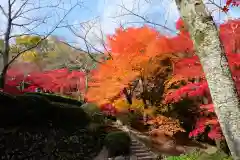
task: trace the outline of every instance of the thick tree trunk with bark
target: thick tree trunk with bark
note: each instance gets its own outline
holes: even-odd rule
[[[228,66],[227,59],[224,52],[219,36],[218,30],[214,22],[212,17],[206,8],[202,0],[175,0],[179,10],[182,18],[187,27],[193,41],[196,51],[201,63],[206,76],[212,98],[214,105],[215,111],[217,115],[223,132],[232,155],[235,160],[240,160],[240,105],[239,98],[237,94],[235,85],[232,79],[231,73]]]

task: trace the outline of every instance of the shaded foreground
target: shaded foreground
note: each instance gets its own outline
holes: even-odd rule
[[[41,127],[32,128],[28,127],[20,127],[9,131],[5,130],[1,130],[0,151],[1,159],[36,159],[40,160],[49,159],[71,159],[90,160],[94,158],[101,148],[96,142],[94,138],[86,129],[82,129],[76,128],[73,131],[59,128]]]
[[[131,140],[131,146],[130,146],[132,158],[146,160],[154,159],[158,154],[171,155],[179,155],[187,152],[188,145],[193,146],[189,148],[201,148],[204,150],[207,148],[192,144],[190,145],[190,141],[180,136],[181,144],[177,141],[171,146],[168,145],[169,139],[160,134],[155,137],[150,137],[133,129],[129,128],[129,129],[117,123],[109,123],[111,124],[116,124],[110,127],[108,123],[103,123],[102,118],[106,119],[100,115],[89,105],[84,106],[82,103],[56,96],[50,98],[39,94],[31,94],[19,96],[13,96],[0,92],[0,158],[4,160],[24,160],[28,159],[37,160],[91,160],[99,158],[100,154],[100,160],[107,159],[109,152],[105,150],[104,159],[102,159],[100,151],[103,149],[106,141],[106,134],[122,130],[124,133],[129,133]],[[119,138],[114,140],[117,144],[112,146],[119,146]],[[148,148],[149,148],[156,153],[151,152]],[[179,150],[178,144],[182,149]]]
[[[43,97],[39,96],[20,96],[21,98],[1,93],[0,104],[0,158],[6,160],[19,160],[34,159],[38,160],[53,159],[64,159],[73,160],[77,159],[82,160],[92,160],[100,151],[102,147],[101,134],[102,132],[100,128],[93,131],[88,128],[88,124],[90,123],[91,119],[79,106],[75,106],[70,104],[54,102],[54,103]]]

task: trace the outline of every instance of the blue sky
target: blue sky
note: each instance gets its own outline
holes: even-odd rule
[[[123,10],[117,5],[124,5],[127,9],[132,10],[134,7],[134,12],[142,16],[147,16],[148,20],[159,24],[165,24],[166,21],[166,26],[174,30],[175,28],[175,22],[179,17],[179,15],[175,3],[170,0],[162,0],[162,3],[158,0],[151,0],[151,3],[146,3],[146,1],[140,0],[90,0],[85,0],[84,4],[84,8],[75,10],[66,18],[73,22],[80,22],[88,20],[93,18],[99,16],[100,18],[99,22],[104,33],[106,34],[110,34],[114,33],[114,29],[119,26],[119,21],[123,22],[130,23],[125,26],[138,26],[144,24],[142,19],[138,18],[135,16],[125,16],[113,17],[120,15],[124,13],[129,13],[125,10]],[[70,32],[65,29],[60,29],[55,32],[55,34],[64,37],[68,40],[73,41],[71,40],[81,43],[81,40],[76,40],[76,37],[71,34]],[[219,12],[214,12],[213,14],[214,18],[217,23],[221,23],[227,18],[227,14],[221,13],[219,18]],[[235,7],[231,8],[228,14],[234,18],[240,18],[240,8]],[[89,40],[94,43],[95,35],[99,35],[99,28],[98,27],[92,29],[89,36]],[[212,5],[208,5],[209,11],[217,8]],[[170,33],[160,27],[156,28],[162,32],[166,31],[169,35]],[[223,4],[223,0],[220,4],[220,0],[219,0],[218,5]],[[135,3],[138,2],[139,4]],[[141,23],[134,23],[139,22]]]
[[[64,24],[68,23],[68,24],[72,25],[73,24],[77,25],[84,21],[93,20],[88,23],[92,26],[94,21],[94,27],[92,27],[88,34],[88,40],[94,45],[100,48],[99,43],[100,32],[100,27],[104,35],[110,34],[114,33],[115,28],[119,27],[120,23],[126,27],[129,26],[140,26],[144,24],[142,19],[138,17],[134,16],[122,16],[125,14],[130,13],[119,6],[124,6],[128,9],[139,15],[144,16],[150,21],[156,23],[164,25],[169,28],[175,30],[175,22],[179,17],[179,15],[174,1],[170,0],[150,0],[151,3],[147,3],[147,0],[61,0],[65,4],[61,4],[61,7],[63,7],[67,10],[71,7],[70,4],[73,5],[77,2],[83,1],[81,7],[77,7],[73,9],[70,13],[65,19]],[[29,17],[37,17],[47,15],[53,15],[44,25],[39,25],[34,31],[37,33],[47,33],[51,30],[52,26],[56,24],[60,20],[56,13],[61,16],[63,16],[63,12],[57,9],[44,9],[44,10],[33,12],[27,15]],[[69,30],[65,28],[61,28],[56,30],[53,34],[59,36],[63,38],[69,42],[74,42],[83,47],[84,45],[83,41],[72,34]],[[213,12],[213,16],[216,22],[222,22],[227,19],[227,15],[221,12],[219,17],[219,11]],[[230,9],[228,16],[235,18],[240,18],[240,8],[235,7]],[[4,30],[6,25],[4,17],[0,14],[0,20],[1,22],[0,29]],[[55,3],[60,0],[41,0],[39,1],[43,4]],[[158,30],[167,34],[172,34],[172,32],[169,32],[160,27],[155,26]],[[7,0],[1,0],[0,4],[6,9],[6,4]],[[13,29],[14,34],[22,32],[22,29],[18,28]],[[214,0],[219,5],[223,5],[225,0]],[[215,5],[207,5],[210,11],[216,9]],[[21,0],[17,0],[15,7],[17,8],[22,4]],[[82,35],[84,34],[84,30],[83,32],[79,26],[77,32]],[[39,0],[29,0],[36,3],[36,5]],[[17,22],[23,23],[21,18]],[[99,19],[93,19],[97,17]],[[208,0],[204,0],[205,2]]]

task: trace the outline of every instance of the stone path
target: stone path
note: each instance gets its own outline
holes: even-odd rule
[[[155,155],[146,147],[142,144],[137,141],[134,137],[132,137],[132,141],[131,150],[132,154],[130,155],[129,159],[121,156],[117,157],[114,159],[112,160],[154,160],[156,159],[156,155]],[[107,151],[104,147],[101,152],[99,154],[94,160],[108,160],[107,155]]]
[[[129,133],[130,136],[132,141],[131,150],[132,153],[129,158],[121,157],[117,157],[114,159],[112,160],[156,160],[158,155],[154,153],[142,143],[132,134],[130,133],[126,127],[125,127],[121,125],[123,124],[119,123],[115,125],[117,126],[116,127],[121,130],[127,133]],[[101,152],[99,154],[94,160],[109,160],[105,157],[107,157],[107,151],[104,147]]]
[[[137,160],[154,160],[156,159],[156,155],[149,150],[151,149],[149,149],[134,138],[132,136],[132,144],[131,148],[132,154],[136,156],[137,158]]]
[[[121,121],[117,120],[117,122],[115,124],[116,127],[121,130],[127,133],[128,133],[131,138],[132,142],[131,148],[132,154],[136,156],[137,158],[137,160],[153,160],[157,159],[158,155],[150,150],[148,147],[139,140],[137,139],[135,135],[139,133],[133,133],[129,127],[122,124]]]

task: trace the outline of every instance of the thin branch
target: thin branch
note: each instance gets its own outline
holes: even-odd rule
[[[13,16],[12,18],[13,20],[17,18],[20,11],[21,12],[22,11],[28,2],[28,0],[27,0],[24,2],[23,3],[16,12]]]
[[[11,6],[14,5],[15,1],[16,3],[16,0],[12,0],[14,1],[10,3],[12,4],[10,4]]]
[[[35,22],[39,22],[41,20],[39,19],[34,19],[30,21],[25,23],[20,24],[16,23],[12,23],[12,26],[18,26],[19,27],[31,25]]]
[[[89,45],[95,50],[101,53],[102,53],[102,52],[94,47],[88,42],[86,38],[87,34],[90,30],[91,29],[88,30],[84,37],[80,35],[70,27],[69,26],[69,30],[76,36],[82,39],[84,42],[86,46],[87,50],[87,52],[86,52],[92,60],[96,61],[94,62],[103,63],[97,60],[92,56],[90,52]]]
[[[25,36],[37,36],[42,37],[43,35],[31,33],[24,33],[20,34],[16,34],[9,37],[12,38],[13,38]]]
[[[8,17],[8,16],[4,9],[2,5],[0,5],[0,9],[3,14],[7,19]]]
[[[66,42],[62,41],[59,41],[62,43],[70,47],[71,47],[71,48],[76,50],[87,54],[91,56],[88,56],[94,61],[98,63],[103,63],[99,61],[94,58],[89,52],[84,50],[80,48],[78,48]]]
[[[13,16],[12,18],[13,20],[19,17],[20,16],[30,12],[46,8],[55,8],[59,6],[60,4],[60,0],[59,3],[55,5],[50,5],[44,6],[34,7],[26,10],[22,10],[24,9],[25,6],[26,8],[27,2],[30,0],[26,0],[19,8]]]
[[[106,52],[107,52],[111,59],[113,59],[112,55],[111,54],[108,50],[105,44],[104,39],[104,38],[101,25],[100,26],[101,40],[101,44],[102,44]]]
[[[130,16],[135,16],[141,19],[146,23],[147,23],[157,26],[161,27],[171,32],[175,33],[177,32],[169,28],[164,25],[159,24],[148,20],[144,17],[140,15],[135,13],[132,11],[128,9],[123,5],[117,5],[122,8],[128,12],[130,13],[126,14],[119,15],[121,16],[127,16],[132,15]]]
[[[207,3],[205,4],[210,4],[214,5],[221,10],[223,10],[223,7],[222,7],[214,2],[214,1],[211,0],[207,0],[211,3]],[[220,1],[221,1],[222,0],[220,0]]]
[[[67,16],[77,5],[77,4],[75,5],[69,10],[68,11],[63,17],[51,31],[38,42],[34,45],[20,52],[18,52],[16,56],[12,59],[10,61],[7,65],[7,67],[13,62],[23,53],[25,53],[25,52],[35,48],[50,36],[62,22]]]

